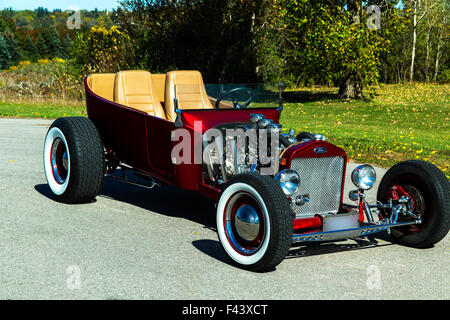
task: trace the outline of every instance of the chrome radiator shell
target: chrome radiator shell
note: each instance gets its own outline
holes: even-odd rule
[[[310,201],[300,206],[294,204],[290,205],[295,213],[296,218],[302,218],[314,216],[316,214],[321,214],[336,213],[339,209],[341,198],[344,169],[345,167],[345,158],[340,156],[338,157],[298,158],[292,159],[291,168],[297,171],[300,177],[301,181],[299,189],[293,197],[294,200],[298,196],[308,194]]]

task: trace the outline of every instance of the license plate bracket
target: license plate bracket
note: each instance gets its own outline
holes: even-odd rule
[[[359,212],[349,212],[351,213],[346,213],[327,215],[323,215],[323,232],[351,229],[359,227]]]

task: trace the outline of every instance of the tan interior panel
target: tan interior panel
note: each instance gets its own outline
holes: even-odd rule
[[[87,82],[90,89],[97,95],[103,98],[108,100],[113,101],[114,83],[116,74],[112,73],[107,73],[103,74],[93,74],[88,77]]]

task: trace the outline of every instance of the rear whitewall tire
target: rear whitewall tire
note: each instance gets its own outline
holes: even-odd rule
[[[106,168],[105,169],[104,149],[102,140],[93,122],[89,119],[85,117],[65,117],[55,120],[48,130],[44,143],[43,157],[44,167],[44,171],[49,187],[57,201],[71,204],[92,202],[100,192]]]
[[[66,138],[61,130],[56,127],[54,127],[49,130],[45,139],[44,148],[44,170],[47,181],[50,188],[55,195],[59,195],[63,194],[66,190],[69,184],[70,176],[70,153]],[[57,139],[61,139],[64,144],[67,153],[68,159],[67,177],[62,184],[57,181],[53,172],[52,159],[52,153],[53,145]]]

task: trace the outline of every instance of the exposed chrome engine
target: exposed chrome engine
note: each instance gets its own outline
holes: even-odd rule
[[[278,171],[278,156],[281,149],[279,139],[281,131],[281,125],[273,123],[273,120],[264,118],[264,116],[257,114],[252,114],[249,122],[230,123],[218,126],[209,130],[203,135],[204,159],[204,164],[206,168],[207,177],[211,183],[221,184],[227,181],[231,176],[242,173],[268,170],[272,170],[272,176]]]
[[[217,126],[205,132],[203,136],[204,159],[204,178],[212,184],[219,185],[225,182],[234,175],[249,172],[258,172],[275,176],[279,170],[279,154],[291,145],[295,143],[307,140],[325,140],[324,135],[312,134],[303,132],[296,136],[294,134],[294,130],[290,129],[288,133],[282,133],[282,126],[276,123],[260,114],[251,114],[248,122],[229,123]]]

